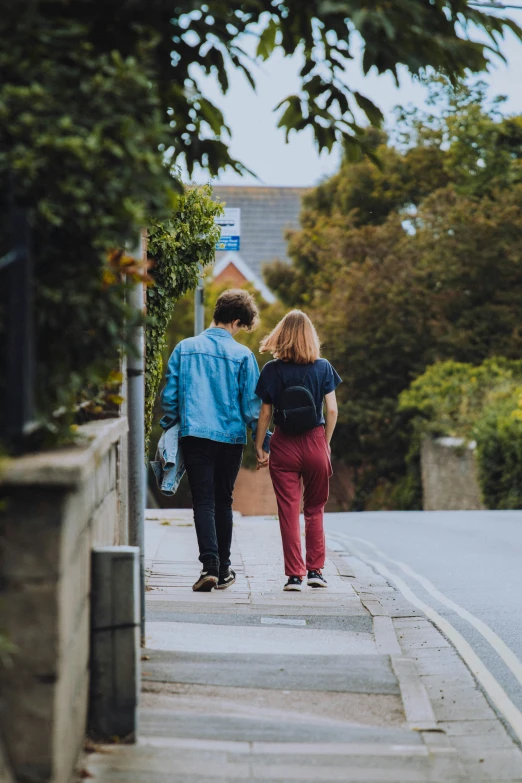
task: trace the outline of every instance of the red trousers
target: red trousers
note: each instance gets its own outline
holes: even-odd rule
[[[269,468],[277,500],[284,555],[286,576],[305,576],[308,570],[323,569],[325,561],[325,540],[323,522],[324,507],[327,501],[329,492],[329,478],[332,474],[329,450],[323,425],[298,435],[287,435],[277,427],[271,439]],[[302,487],[304,487],[304,506],[306,553],[306,567],[302,556],[300,526],[299,522]]]

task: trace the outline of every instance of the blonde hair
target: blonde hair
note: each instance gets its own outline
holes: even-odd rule
[[[292,310],[279,322],[269,335],[260,342],[260,353],[268,352],[273,354],[274,358],[298,364],[308,364],[317,360],[320,356],[320,342],[313,323],[307,315],[300,310]]]

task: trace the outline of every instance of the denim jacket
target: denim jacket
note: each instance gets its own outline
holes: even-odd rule
[[[158,444],[155,460],[150,462],[153,471],[156,477],[157,485],[161,492],[165,495],[170,496],[174,495],[185,472],[183,454],[179,444],[180,436],[180,429],[178,425],[174,426],[163,432]]]
[[[175,348],[169,360],[166,377],[166,384],[161,394],[161,404],[164,415],[160,422],[164,430],[179,423],[181,437],[190,436],[205,438],[224,443],[246,444],[246,426],[250,428],[254,438],[262,400],[254,393],[260,372],[256,360],[251,350],[237,342],[227,330],[217,327],[211,327],[198,336],[182,340]],[[265,451],[269,451],[269,435],[264,442]]]

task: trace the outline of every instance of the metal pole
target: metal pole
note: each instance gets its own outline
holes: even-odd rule
[[[202,273],[202,266],[200,263],[199,268],[199,275],[198,284],[194,296],[194,335],[196,336],[203,332],[205,328],[204,321],[204,289]]]
[[[144,367],[145,351],[145,334],[143,324],[129,327],[128,337],[133,349],[127,354],[127,413],[129,425],[128,440],[128,493],[129,515],[129,544],[140,548],[140,616],[142,645],[145,638],[145,569],[144,532],[146,493],[145,448],[144,425],[145,419]],[[142,283],[136,283],[131,287],[128,302],[137,315],[144,312],[144,288]]]

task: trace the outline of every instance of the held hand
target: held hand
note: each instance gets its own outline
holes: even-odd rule
[[[268,467],[269,461],[269,454],[262,449],[256,447],[256,451],[257,463],[256,470]]]

